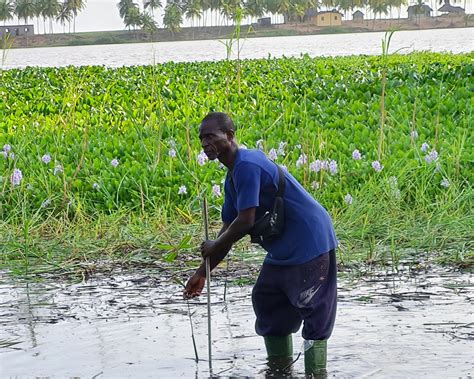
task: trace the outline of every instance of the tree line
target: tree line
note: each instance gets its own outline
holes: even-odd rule
[[[75,23],[76,17],[85,7],[85,0],[65,0],[62,2],[58,0],[0,0],[0,21],[5,25],[7,21],[11,20],[17,17],[19,21],[23,21],[27,24],[36,18],[38,33],[41,20],[43,23],[43,31],[46,35],[46,24],[49,23],[49,33],[53,33],[53,22],[59,22],[63,27],[64,32],[67,23],[71,29],[71,21],[73,24],[73,30],[75,34]]]

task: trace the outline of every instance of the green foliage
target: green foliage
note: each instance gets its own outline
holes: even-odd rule
[[[5,218],[21,199],[25,199],[33,211],[49,198],[49,210],[65,210],[74,199],[79,199],[87,212],[125,208],[133,210],[152,209],[159,203],[190,209],[197,195],[214,183],[219,185],[225,173],[213,162],[200,167],[196,160],[200,147],[196,132],[199,121],[208,111],[228,108],[238,127],[238,136],[241,143],[253,148],[258,140],[263,139],[266,152],[286,141],[286,155],[278,158],[309,190],[316,181],[320,186],[316,196],[325,204],[340,204],[344,193],[354,194],[368,180],[380,181],[389,176],[400,177],[401,172],[411,170],[410,183],[399,183],[408,190],[403,194],[408,205],[417,199],[416,191],[423,185],[428,204],[445,191],[439,184],[444,177],[456,188],[472,184],[473,172],[467,168],[473,159],[472,147],[472,97],[470,91],[473,70],[466,55],[423,54],[384,58],[386,75],[384,155],[380,159],[384,168],[381,173],[375,173],[369,164],[377,158],[377,143],[379,136],[381,59],[377,57],[363,57],[319,59],[301,58],[241,61],[241,91],[237,91],[235,80],[228,82],[229,71],[226,62],[170,63],[155,66],[111,69],[102,67],[62,68],[31,68],[3,72],[0,90],[4,99],[0,104],[0,146],[11,144],[15,159],[0,157],[1,189],[0,216]],[[312,172],[308,164],[316,159],[334,159],[338,164],[338,173],[333,176],[326,171]],[[440,168],[425,162],[420,147],[425,141],[439,153]],[[24,178],[19,186],[12,186],[9,179],[15,167],[21,170]],[[302,152],[307,156],[307,164],[297,169],[295,163]],[[355,162],[350,155],[355,148],[362,153],[363,159]],[[53,159],[47,165],[40,160],[45,153]],[[187,186],[187,194],[177,195],[181,185]],[[431,173],[430,181],[422,184],[425,173]],[[110,164],[114,158],[120,163],[116,168]],[[409,136],[414,129],[419,136],[415,139]],[[176,151],[176,158],[168,156],[171,149]],[[54,174],[54,168],[59,165],[64,169]]]

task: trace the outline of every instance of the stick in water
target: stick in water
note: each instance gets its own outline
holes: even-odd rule
[[[207,302],[208,324],[208,344],[209,366],[209,370],[212,375],[212,362],[211,329],[211,310],[210,287],[210,279],[211,275],[210,270],[210,259],[207,257],[205,263],[206,267],[206,271],[207,293]],[[203,203],[203,220],[204,224],[205,240],[209,239],[208,221],[208,217],[207,202],[204,196]]]

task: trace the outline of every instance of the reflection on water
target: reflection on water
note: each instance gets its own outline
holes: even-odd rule
[[[87,46],[46,48],[14,49],[8,51],[5,68],[32,66],[103,65],[114,67],[121,66],[140,65],[171,61],[204,61],[225,59],[226,53],[224,46],[220,41],[213,40],[193,41]],[[241,58],[263,58],[269,56],[277,57],[284,56],[297,56],[306,53],[312,56],[331,56],[367,54],[372,55],[381,53],[381,43],[384,33],[380,32],[362,33],[258,38],[251,38],[244,41],[241,53]],[[404,53],[423,50],[434,51],[449,51],[455,53],[472,51],[474,47],[474,28],[460,28],[456,29],[445,29],[410,31],[400,31],[395,33],[391,42],[391,52],[401,49]]]
[[[0,376],[71,376],[92,377],[99,374],[105,377],[208,377],[206,297],[189,302],[200,362],[195,363],[187,303],[181,299],[181,289],[168,283],[157,270],[130,274],[117,273],[109,277],[99,277],[82,284],[34,283],[26,284],[6,282],[0,283]],[[465,377],[474,374],[471,367],[473,330],[471,301],[474,293],[471,275],[430,268],[427,272],[415,274],[409,271],[396,275],[387,272],[365,273],[358,280],[343,278],[339,281],[339,307],[335,330],[329,344],[328,370],[331,377],[417,377],[423,375],[431,377]],[[250,287],[229,287],[227,302],[223,301],[223,283],[215,279],[212,284],[213,366],[215,375],[236,376],[262,376],[267,367],[263,342],[254,332],[254,316],[251,304]],[[294,363],[292,375],[303,375],[303,358]],[[302,339],[299,334],[294,336],[295,358],[301,349]],[[5,341],[17,341],[10,347]]]

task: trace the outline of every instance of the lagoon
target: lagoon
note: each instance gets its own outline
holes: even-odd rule
[[[106,45],[58,47],[19,49],[7,50],[3,62],[3,68],[23,68],[27,66],[50,67],[100,65],[111,67],[142,65],[172,61],[177,62],[210,61],[226,59],[226,48],[223,41],[215,40],[189,41]],[[381,54],[381,42],[384,36],[382,32],[371,33],[357,33],[255,38],[241,39],[240,58],[247,59],[271,57],[296,56],[307,54],[313,57],[320,56],[375,55]],[[424,51],[462,53],[474,51],[474,28],[457,28],[411,31],[400,31],[395,33],[391,41],[390,52],[409,53],[415,51]],[[236,58],[237,47],[235,44],[232,58]]]

